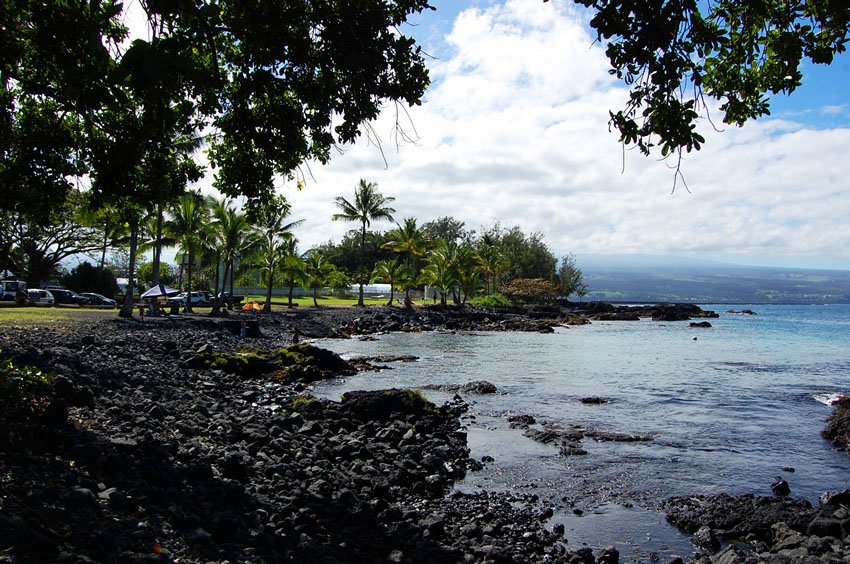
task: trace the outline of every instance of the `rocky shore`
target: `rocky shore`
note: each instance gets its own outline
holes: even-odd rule
[[[113,319],[70,327],[0,328],[3,378],[0,382],[0,562],[281,562],[618,562],[616,548],[594,551],[569,545],[562,526],[547,524],[552,514],[532,496],[501,493],[462,494],[451,489],[458,479],[481,468],[482,461],[470,459],[463,424],[466,393],[484,393],[486,382],[458,390],[452,401],[437,407],[412,389],[349,393],[339,404],[317,399],[302,391],[309,381],[371,368],[378,358],[353,364],[299,340],[308,337],[353,337],[388,331],[550,330],[573,315],[607,315],[617,311],[595,306],[573,311],[546,308],[506,312],[444,308],[302,309],[266,315],[237,312],[222,320],[198,316],[136,320]],[[850,528],[846,494],[830,497],[819,510],[787,498],[692,498],[669,501],[665,509],[672,523],[696,534],[696,555],[712,561],[739,562],[802,557],[847,562]],[[587,430],[562,429],[524,420],[515,422],[531,439],[558,443],[580,455],[582,438],[601,439]],[[764,506],[758,526],[717,521],[717,515],[745,515]],[[652,437],[610,436],[603,440],[646,440]],[[662,311],[672,318],[684,312]]]

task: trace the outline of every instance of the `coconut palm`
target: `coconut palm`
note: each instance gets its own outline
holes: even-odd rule
[[[275,278],[281,268],[285,255],[285,249],[283,243],[278,240],[269,240],[263,239],[259,245],[249,257],[248,262],[253,266],[259,268],[261,276],[261,282],[265,281],[266,285],[266,299],[263,308],[263,312],[271,312],[271,305],[272,293],[275,282]]]
[[[249,211],[249,218],[252,222],[259,241],[256,258],[260,259],[258,265],[265,274],[267,282],[267,297],[264,307],[264,311],[271,311],[271,296],[275,281],[274,275],[279,270],[286,255],[287,248],[284,246],[284,242],[294,238],[291,229],[304,222],[301,220],[286,222],[291,210],[291,206],[283,196],[277,196],[258,205]]]
[[[390,284],[390,298],[386,305],[391,306],[393,303],[395,286],[404,267],[398,262],[398,258],[394,258],[390,260],[381,260],[376,264],[372,274],[372,282],[381,282]]]
[[[495,293],[497,289],[500,273],[509,266],[504,256],[497,246],[481,243],[478,250],[479,267],[485,278],[485,294]]]
[[[429,251],[427,258],[427,263],[422,272],[422,279],[427,283],[437,288],[440,292],[442,305],[446,305],[446,298],[448,291],[454,287],[458,279],[455,258],[455,243],[448,243],[444,240],[440,240],[435,248]]]
[[[376,191],[377,185],[361,179],[355,191],[355,197],[353,203],[340,196],[336,197],[335,204],[341,212],[331,216],[334,221],[342,220],[361,223],[361,271],[358,277],[359,290],[358,299],[358,305],[363,307],[363,288],[365,279],[364,275],[365,269],[366,229],[373,220],[385,219],[391,221],[394,209],[386,205],[395,200],[391,197],[386,197]]]
[[[306,265],[303,259],[297,255],[297,240],[294,236],[282,242],[284,254],[283,260],[280,265],[280,277],[284,286],[288,287],[288,307],[293,308],[293,296],[294,286],[307,286]]]
[[[427,241],[424,229],[417,227],[415,218],[409,218],[405,218],[403,224],[397,224],[397,228],[386,234],[391,239],[382,246],[395,252],[405,254],[405,264],[408,270],[415,279],[416,271],[414,264],[415,257],[424,255],[427,249]],[[409,303],[409,294],[410,286],[405,291],[405,303]]]
[[[229,292],[232,297],[237,260],[247,254],[257,241],[255,233],[252,229],[247,217],[242,211],[228,205],[220,211],[221,215],[217,219],[217,224],[218,235],[224,267],[224,274],[222,289],[229,283]]]
[[[333,269],[333,265],[328,261],[322,253],[313,251],[307,254],[305,262],[306,283],[308,288],[312,290],[312,294],[314,303],[314,307],[318,307],[317,296],[320,289],[326,286],[328,277]]]
[[[166,231],[174,237],[180,250],[188,259],[186,292],[187,296],[185,307],[186,312],[192,312],[192,303],[188,297],[192,290],[192,275],[195,264],[195,258],[201,249],[202,235],[203,229],[206,224],[207,212],[204,199],[199,193],[190,192],[180,196],[168,209],[168,219],[165,224]]]

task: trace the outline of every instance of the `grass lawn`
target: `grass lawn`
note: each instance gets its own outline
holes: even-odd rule
[[[27,328],[27,327],[73,325],[85,322],[117,317],[118,309],[107,308],[103,309],[70,307],[51,307],[39,306],[19,307],[10,302],[0,302],[0,325]],[[319,307],[352,307],[357,305],[357,298],[343,298],[328,296],[318,298]],[[274,296],[272,302],[272,311],[286,311],[288,302],[286,297]],[[314,307],[312,297],[293,298],[293,302],[300,309]],[[385,306],[388,298],[366,298],[363,303],[367,306]],[[265,296],[253,294],[245,297],[243,304],[249,301],[265,302]],[[211,308],[194,306],[194,313],[204,314],[209,312]],[[404,298],[402,294],[395,299],[394,307],[402,307],[397,301]],[[418,304],[431,303],[427,301],[414,302]]]
[[[0,307],[0,325],[25,328],[39,326],[73,325],[88,321],[93,321],[118,316],[118,309],[103,309],[68,307],[17,307],[9,304],[9,306]]]

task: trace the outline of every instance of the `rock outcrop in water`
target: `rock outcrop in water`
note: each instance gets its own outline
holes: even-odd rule
[[[693,543],[700,562],[715,562],[724,564],[758,562],[850,562],[850,515],[848,511],[849,491],[823,498],[820,508],[813,508],[808,502],[784,497],[769,497],[746,495],[734,497],[726,495],[681,497],[668,500],[664,505],[668,521],[686,531],[694,534]],[[729,544],[721,551],[719,540]]]
[[[822,433],[825,438],[833,443],[839,448],[846,451],[850,454],[850,398],[840,398],[833,403],[834,411],[827,420],[827,426]]]

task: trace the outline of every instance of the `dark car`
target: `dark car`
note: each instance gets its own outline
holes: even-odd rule
[[[82,305],[87,301],[84,297],[71,290],[50,288],[52,289],[49,290],[53,295],[56,305],[64,304],[67,305]]]
[[[99,306],[116,307],[116,301],[97,293],[86,292],[79,295],[85,299],[85,305],[94,306]]]

